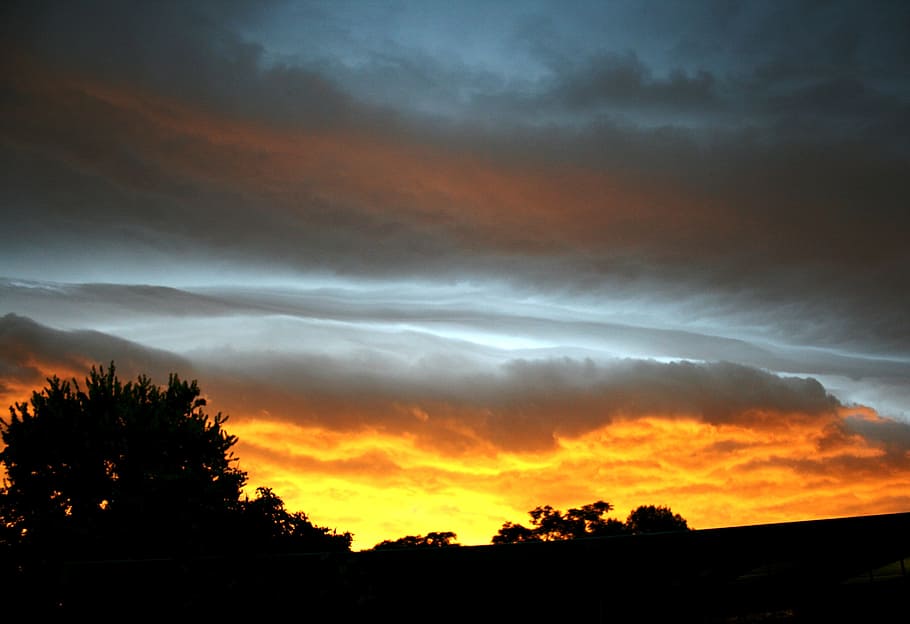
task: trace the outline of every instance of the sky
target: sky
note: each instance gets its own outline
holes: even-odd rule
[[[0,17],[0,403],[23,401],[50,376],[82,379],[91,367],[115,362],[121,379],[146,374],[162,385],[171,373],[198,380],[211,413],[224,413],[251,490],[263,484],[318,525],[353,532],[355,550],[406,535],[453,530],[462,544],[487,544],[505,521],[526,522],[528,510],[547,503],[562,510],[605,499],[620,520],[640,504],[668,505],[698,528],[909,511],[910,487],[910,3],[893,1],[543,1],[507,2],[65,1],[4,2]]]

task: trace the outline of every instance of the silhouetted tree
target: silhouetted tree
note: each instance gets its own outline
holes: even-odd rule
[[[83,390],[75,379],[70,383],[53,376],[41,393],[34,392],[29,403],[18,403],[10,408],[10,421],[0,420],[0,434],[6,446],[0,454],[7,473],[5,517],[26,543],[80,555],[111,550],[140,554],[190,548],[205,548],[214,528],[224,526],[225,514],[239,509],[239,496],[247,474],[231,465],[236,461],[230,450],[237,440],[222,429],[225,419],[220,413],[212,419],[201,410],[205,405],[196,382],[188,383],[171,374],[167,387],[159,388],[142,375],[136,382],[120,383],[113,364],[106,370],[93,368]]]
[[[0,454],[7,480],[0,492],[0,524],[16,547],[34,556],[95,558],[106,557],[137,557],[228,553],[241,543],[264,551],[283,547],[312,550],[350,548],[350,534],[338,535],[311,524],[303,513],[288,514],[282,501],[268,489],[261,489],[253,501],[239,497],[248,474],[236,467],[232,448],[238,440],[222,428],[227,418],[220,414],[208,416],[196,381],[187,382],[172,374],[166,387],[157,387],[145,376],[124,384],[117,378],[113,362],[107,370],[92,368],[83,389],[75,379],[70,383],[54,376],[41,392],[33,392],[30,402],[11,405],[9,421],[0,419],[0,435],[5,446]]]
[[[687,522],[680,514],[674,514],[670,508],[665,506],[643,505],[631,511],[625,523],[628,531],[634,534],[691,530],[688,526]]]
[[[624,528],[621,522],[613,518],[606,517],[607,513],[613,509],[612,504],[603,501],[599,501],[577,508],[569,509],[566,515],[566,519],[573,527],[572,538],[582,537],[603,536],[620,534],[624,532]]]
[[[565,514],[549,505],[539,506],[529,512],[532,528],[510,522],[506,522],[492,539],[492,543],[497,544],[534,541],[556,541],[590,537],[622,534],[625,530],[623,523],[605,516],[613,507],[609,502],[598,501],[578,508],[571,508]]]
[[[565,514],[549,505],[539,506],[529,512],[532,528],[506,521],[492,540],[493,544],[540,541],[556,541],[590,537],[615,536],[617,535],[690,530],[685,519],[678,514],[674,514],[668,507],[640,506],[630,513],[625,523],[617,519],[605,516],[614,508],[611,504],[604,501],[599,501],[577,508],[570,508]]]
[[[353,535],[349,532],[339,533],[325,527],[319,527],[312,524],[304,512],[288,512],[281,498],[274,493],[271,488],[258,487],[255,499],[243,501],[242,510],[243,520],[237,538],[242,541],[246,548],[261,552],[315,552],[346,551],[350,549]]]
[[[410,548],[436,548],[461,546],[453,540],[457,539],[456,533],[447,531],[445,532],[431,532],[426,535],[407,536],[393,540],[385,540],[375,545],[372,550],[380,550]]]
[[[519,524],[509,522],[505,522],[497,534],[492,539],[492,544],[500,544],[539,541],[541,539],[536,535],[534,530]]]

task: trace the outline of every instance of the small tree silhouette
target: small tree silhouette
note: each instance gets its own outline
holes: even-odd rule
[[[629,532],[634,534],[691,530],[688,526],[687,522],[680,514],[674,514],[670,508],[665,506],[643,505],[633,510],[629,515],[626,521],[626,527]]]
[[[690,530],[685,519],[678,514],[674,514],[668,507],[641,506],[632,511],[625,523],[605,515],[614,508],[609,502],[598,501],[578,508],[571,508],[565,513],[549,505],[539,506],[529,512],[532,528],[506,521],[492,540],[493,544],[540,541],[557,541],[589,537],[614,536],[618,535],[670,531]]]
[[[371,550],[381,550],[411,548],[437,548],[458,546],[461,545],[454,541],[457,537],[456,533],[447,531],[445,532],[431,532],[426,535],[407,536],[393,540],[385,540],[375,545]]]
[[[522,525],[506,522],[492,539],[492,543],[497,544],[534,541],[557,541],[596,536],[616,535],[624,532],[626,527],[619,521],[605,516],[613,507],[609,502],[598,501],[578,508],[571,508],[565,514],[549,505],[539,506],[529,512],[533,529]]]

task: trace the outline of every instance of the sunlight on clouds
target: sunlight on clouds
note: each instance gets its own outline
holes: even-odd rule
[[[489,525],[497,526],[513,513],[495,489],[478,487],[478,483],[498,477],[503,469],[520,469],[529,463],[524,459],[489,460],[482,455],[465,460],[447,459],[417,447],[412,436],[387,434],[371,429],[355,432],[335,432],[313,427],[294,426],[287,423],[258,419],[232,423],[232,430],[240,439],[236,449],[250,475],[249,491],[262,484],[272,487],[285,501],[289,509],[303,509],[318,524],[354,532],[354,549],[368,548],[385,539],[440,530],[456,530],[462,543],[488,543]]]
[[[910,486],[908,465],[874,475],[883,460],[883,451],[859,435],[844,435],[835,443],[828,442],[836,417],[820,420],[787,413],[786,418],[756,418],[755,423],[712,425],[693,418],[651,416],[617,421],[580,436],[558,438],[556,448],[548,452],[522,453],[497,451],[475,435],[477,446],[450,457],[419,445],[416,436],[365,428],[357,432],[298,426],[259,417],[231,423],[240,439],[238,450],[251,477],[251,485],[272,484],[291,508],[305,509],[316,521],[355,532],[355,549],[367,548],[384,539],[439,530],[454,530],[463,544],[487,544],[504,521],[527,522],[527,511],[542,503],[564,508],[603,499],[615,504],[614,515],[621,519],[638,504],[667,504],[698,528],[806,519],[898,510],[902,500],[894,495]],[[864,468],[869,471],[860,480],[853,473]],[[784,425],[763,426],[768,419]]]
[[[463,544],[488,544],[504,521],[527,522],[527,510],[546,503],[563,509],[600,500],[612,502],[618,519],[640,504],[668,505],[698,528],[901,511],[910,506],[910,427],[867,406],[842,404],[811,378],[781,377],[752,368],[721,363],[617,361],[612,364],[566,358],[509,361],[493,375],[482,375],[470,349],[462,357],[431,365],[401,353],[414,333],[383,344],[373,326],[360,337],[397,357],[324,358],[298,352],[257,354],[239,345],[224,366],[192,360],[211,413],[228,413],[227,431],[239,438],[235,453],[250,478],[247,490],[251,495],[257,486],[271,487],[293,511],[305,511],[317,524],[355,533],[355,548],[368,548],[385,539],[437,531],[455,531]],[[169,370],[189,376],[190,361],[97,332],[63,332],[15,315],[0,318],[0,398],[11,404],[44,386],[46,375],[82,379],[92,365],[114,356],[123,381],[144,373],[163,384]],[[292,338],[305,345],[300,328],[310,328],[315,344],[339,350],[346,342],[341,334],[321,345],[315,326],[292,319],[278,326],[248,325],[244,331],[272,331],[276,346],[292,327]],[[230,329],[213,320],[217,337]],[[410,344],[419,353],[430,343]]]
[[[82,380],[92,366],[115,362],[120,379],[198,379],[210,414],[224,413],[250,487],[266,486],[318,524],[355,533],[355,549],[410,534],[452,530],[464,544],[486,544],[505,521],[527,522],[527,511],[543,503],[565,508],[607,499],[621,520],[638,504],[669,505],[697,528],[910,510],[910,334],[908,330],[907,73],[902,58],[908,9],[859,12],[850,7],[788,9],[631,11],[624,6],[578,11],[505,2],[481,28],[447,10],[375,10],[353,2],[288,12],[287,3],[244,3],[103,3],[104,11],[19,2],[6,22],[0,122],[1,202],[0,274],[0,402],[23,401],[51,375]]]

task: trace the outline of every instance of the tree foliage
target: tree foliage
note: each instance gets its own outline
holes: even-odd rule
[[[576,508],[571,508],[565,513],[548,505],[537,507],[529,512],[532,527],[506,522],[492,541],[494,544],[533,541],[556,541],[597,536],[616,535],[625,531],[622,523],[606,516],[614,507],[609,503],[602,500]]]
[[[565,513],[549,505],[539,506],[529,512],[531,526],[527,527],[521,524],[506,522],[492,539],[492,544],[545,541],[558,541],[589,537],[599,537],[651,532],[689,530],[686,521],[678,514],[673,514],[668,507],[640,506],[631,512],[626,522],[606,516],[613,508],[612,504],[604,501],[598,501],[578,508],[571,508]]]
[[[625,523],[628,532],[634,534],[690,530],[687,522],[680,514],[674,514],[670,508],[665,506],[643,505],[633,510],[629,515]]]
[[[431,532],[426,535],[407,536],[393,540],[385,540],[374,546],[372,550],[381,550],[411,548],[437,548],[458,546],[461,545],[456,542],[457,536],[454,532],[444,531],[446,532]]]
[[[41,392],[33,392],[30,401],[11,405],[9,420],[0,419],[0,435],[5,446],[0,454],[7,478],[0,494],[0,523],[16,546],[63,557],[136,557],[224,553],[239,542],[263,548],[277,544],[350,546],[350,534],[336,535],[310,524],[305,515],[285,512],[283,502],[268,489],[260,490],[254,501],[240,499],[248,475],[238,468],[232,450],[238,439],[224,430],[225,415],[208,416],[196,381],[186,382],[173,373],[165,387],[155,386],[145,375],[124,384],[118,379],[113,362],[108,368],[93,368],[83,385],[53,377]]]
[[[317,551],[324,552],[350,550],[353,535],[349,532],[339,533],[326,527],[320,527],[313,524],[304,512],[287,512],[283,500],[267,487],[258,487],[254,499],[245,501],[243,505],[243,523],[237,539],[242,539],[246,548],[261,552],[273,552],[284,553]]]

